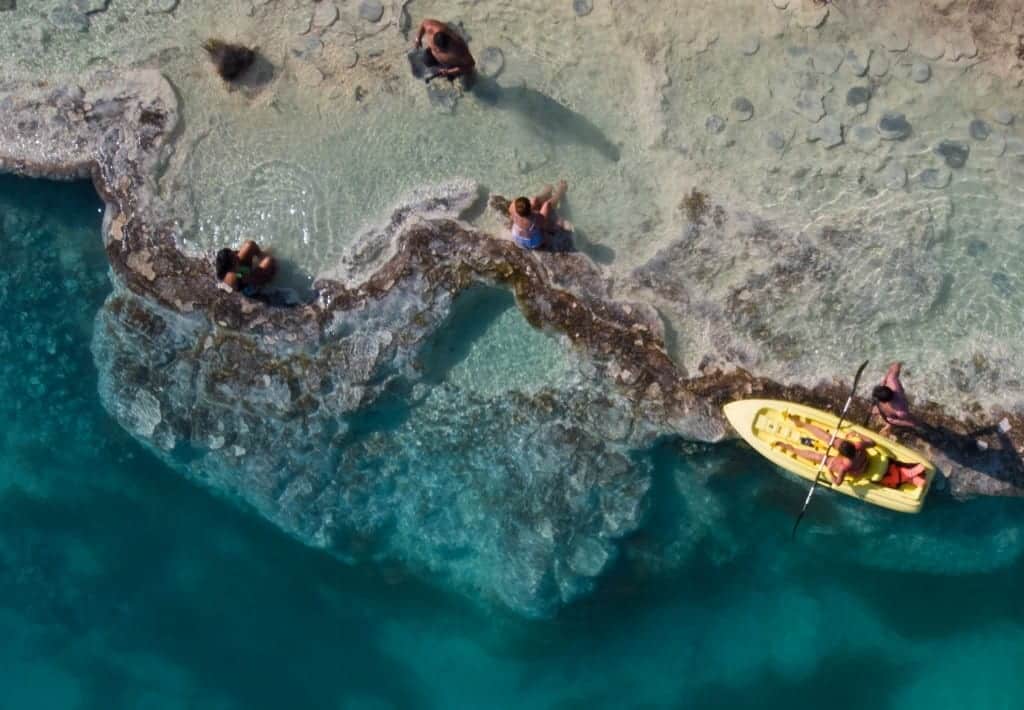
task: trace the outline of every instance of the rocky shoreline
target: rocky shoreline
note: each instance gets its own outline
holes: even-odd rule
[[[720,405],[736,398],[765,395],[833,408],[847,396],[841,380],[809,388],[785,386],[742,370],[684,373],[668,356],[664,326],[653,307],[613,298],[607,275],[581,253],[533,253],[469,227],[457,217],[480,199],[471,181],[448,183],[410,197],[385,226],[364,236],[342,278],[318,281],[316,302],[291,307],[275,307],[219,289],[213,277],[212,262],[185,255],[173,223],[158,221],[152,179],[166,159],[178,126],[177,102],[173,88],[157,72],[101,73],[80,84],[0,83],[0,171],[65,180],[90,177],[107,205],[103,234],[115,289],[99,315],[93,346],[104,404],[125,428],[190,477],[245,503],[302,541],[344,557],[399,557],[428,573],[498,598],[524,615],[545,615],[587,589],[615,555],[615,541],[641,525],[650,472],[628,452],[651,445],[660,436],[714,443],[733,436],[723,419]],[[353,416],[398,393],[415,404],[430,399],[416,354],[443,327],[458,294],[479,286],[509,288],[530,324],[561,338],[581,360],[577,385],[503,402],[502,420],[518,417],[550,454],[532,461],[521,436],[493,445],[509,447],[515,462],[500,472],[483,466],[461,481],[420,481],[403,471],[361,473],[364,462],[387,459],[388,438],[352,428]],[[969,406],[970,418],[956,419],[937,403],[916,403],[925,432],[906,441],[927,451],[944,474],[938,488],[957,497],[1024,494],[1024,415]],[[436,515],[464,495],[473,496],[475,513]],[[480,422],[490,422],[494,403],[478,403]],[[867,412],[860,398],[852,409],[855,421]],[[455,439],[453,447],[479,444]]]

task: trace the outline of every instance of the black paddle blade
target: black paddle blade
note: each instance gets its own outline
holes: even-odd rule
[[[836,434],[840,430],[844,422],[848,410],[856,391],[861,377],[870,360],[865,360],[857,370],[854,379],[850,392],[840,414],[839,420],[836,426]],[[818,478],[820,477],[821,471],[827,459],[828,450],[825,455],[803,505],[794,524],[791,533],[791,540],[795,539],[796,532],[809,506],[817,487]]]

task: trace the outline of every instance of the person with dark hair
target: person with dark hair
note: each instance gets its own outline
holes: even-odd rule
[[[217,279],[230,287],[233,291],[242,291],[246,296],[251,296],[273,279],[277,266],[274,258],[261,250],[257,243],[251,240],[246,240],[237,251],[227,248],[218,251],[215,262]]]
[[[866,450],[875,445],[875,441],[854,431],[845,437],[837,436],[833,445],[838,455],[828,457],[826,464],[833,482],[837,485],[841,484],[847,475],[858,476],[866,472],[868,461]],[[813,449],[802,449],[785,442],[777,441],[772,444],[795,456],[815,464],[821,464],[822,453]],[[789,417],[793,423],[809,432],[816,438],[827,445],[832,435],[812,423],[790,414]]]
[[[438,77],[444,77],[453,80],[457,77],[471,74],[475,67],[475,61],[465,41],[462,37],[445,23],[432,19],[425,19],[421,24],[414,44],[416,48],[422,48],[426,37],[426,48],[423,60],[428,68],[435,69],[434,73],[426,78],[427,82]]]
[[[882,384],[872,389],[873,410],[877,409],[885,423],[880,432],[883,436],[889,435],[894,427],[917,428],[917,421],[909,410],[909,405],[900,378],[902,362],[894,362],[888,370]]]
[[[858,476],[865,474],[868,466],[867,449],[876,446],[876,441],[857,432],[851,432],[845,437],[837,436],[833,445],[839,456],[830,456],[826,464],[834,483],[838,485],[842,483],[847,475]],[[872,475],[872,481],[884,486],[897,489],[904,483],[911,483],[919,487],[926,484],[925,466],[919,463],[915,464],[901,462],[894,459],[888,459],[884,475],[877,479]],[[785,442],[776,442],[772,443],[793,455],[815,464],[821,464],[822,452],[812,449],[801,449]],[[801,420],[798,416],[790,414],[789,419],[797,426],[809,432],[815,438],[827,445],[832,435],[808,420]],[[806,443],[813,443],[808,439]]]
[[[567,181],[561,180],[557,188],[549,186],[531,200],[525,197],[516,198],[509,206],[509,216],[512,221],[512,236],[517,245],[526,249],[539,249],[544,243],[546,234],[553,233],[558,229],[565,228],[564,223],[557,218],[555,210],[567,191]]]

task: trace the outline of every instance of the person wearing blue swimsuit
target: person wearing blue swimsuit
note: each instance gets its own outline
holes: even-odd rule
[[[546,232],[553,232],[561,226],[555,214],[555,209],[567,190],[567,184],[563,179],[556,190],[550,186],[531,200],[525,197],[519,197],[510,204],[509,215],[512,221],[512,235],[516,244],[522,248],[532,250],[541,248],[544,244]]]

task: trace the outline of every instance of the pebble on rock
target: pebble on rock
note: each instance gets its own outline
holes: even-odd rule
[[[872,52],[868,70],[872,77],[881,77],[888,73],[890,65],[889,60],[885,52]]]
[[[849,49],[846,54],[845,60],[845,64],[855,76],[860,77],[864,76],[868,70],[873,52],[871,49],[861,50]]]
[[[732,101],[731,108],[738,121],[746,121],[751,119],[754,113],[754,107],[751,101],[745,97],[737,97]]]
[[[336,5],[331,2],[321,2],[317,4],[312,17],[311,28],[319,30],[325,30],[332,26],[339,18],[339,11]]]
[[[359,55],[357,51],[351,48],[344,48],[341,52],[339,61],[342,67],[348,69],[355,67],[359,60]]]
[[[59,6],[50,11],[49,20],[52,25],[58,29],[85,32],[89,30],[89,18],[84,14],[69,6]]]
[[[926,83],[931,77],[931,68],[927,63],[919,62],[915,62],[911,68],[910,76],[916,83]]]
[[[908,37],[904,35],[897,34],[893,32],[889,32],[884,37],[882,41],[886,48],[892,52],[905,52],[910,47],[910,41]]]
[[[1005,108],[995,109],[993,113],[993,119],[997,122],[1003,125],[1009,125],[1014,122],[1015,116],[1013,112]]]
[[[714,134],[718,134],[725,130],[726,124],[725,119],[715,114],[713,114],[708,116],[705,123],[705,127],[708,132]]]
[[[925,187],[931,189],[942,189],[946,187],[950,184],[952,176],[951,171],[945,168],[930,168],[922,171],[918,177],[921,184]]]
[[[379,21],[383,17],[384,11],[384,5],[378,0],[362,0],[359,7],[359,14],[361,18],[368,22],[375,23]]]
[[[991,134],[991,127],[984,120],[978,119],[973,119],[969,125],[969,133],[972,138],[979,141],[986,141]]]
[[[581,17],[589,15],[593,9],[593,5],[592,0],[573,0],[573,9],[576,15]]]
[[[904,114],[895,112],[885,112],[878,122],[877,129],[882,138],[886,140],[902,140],[908,137],[912,131],[911,125],[907,120]]]
[[[177,7],[179,0],[150,0],[147,12],[154,13],[172,13]]]
[[[811,60],[813,67],[817,72],[828,75],[834,74],[838,71],[844,60],[845,54],[843,50],[840,46],[832,44],[828,44],[817,47],[811,55]]]
[[[977,257],[982,255],[988,251],[989,247],[987,243],[979,239],[974,238],[967,243],[966,252],[970,257]]]
[[[760,45],[760,38],[756,35],[749,35],[742,40],[741,39],[740,50],[745,56],[752,56],[758,52]]]
[[[819,92],[807,90],[800,90],[796,97],[794,104],[794,110],[798,113],[812,122],[816,122],[825,116],[824,101],[824,96]]]
[[[505,62],[502,50],[496,47],[486,47],[480,55],[477,66],[477,69],[481,76],[492,78],[496,78],[503,70]]]
[[[851,107],[856,107],[868,104],[872,96],[871,87],[863,86],[854,86],[847,91],[846,98],[846,104]]]
[[[87,15],[103,12],[108,8],[109,0],[74,0],[73,6],[77,11]]]
[[[934,149],[935,153],[943,157],[947,165],[951,168],[957,169],[961,168],[966,164],[970,151],[969,146],[962,142],[949,140],[943,140]]]
[[[877,131],[873,127],[862,125],[858,125],[848,132],[848,137],[853,148],[860,152],[868,154],[872,153],[880,145],[880,139]]]
[[[781,153],[786,147],[788,140],[786,135],[781,130],[773,129],[766,133],[765,137],[766,143],[769,147]]]
[[[880,173],[881,180],[886,188],[893,190],[897,190],[905,188],[907,181],[907,173],[905,168],[898,163],[888,162]]]
[[[811,127],[808,132],[808,142],[820,142],[825,148],[829,149],[843,144],[843,127],[840,121],[833,116],[826,116],[823,120]]]

